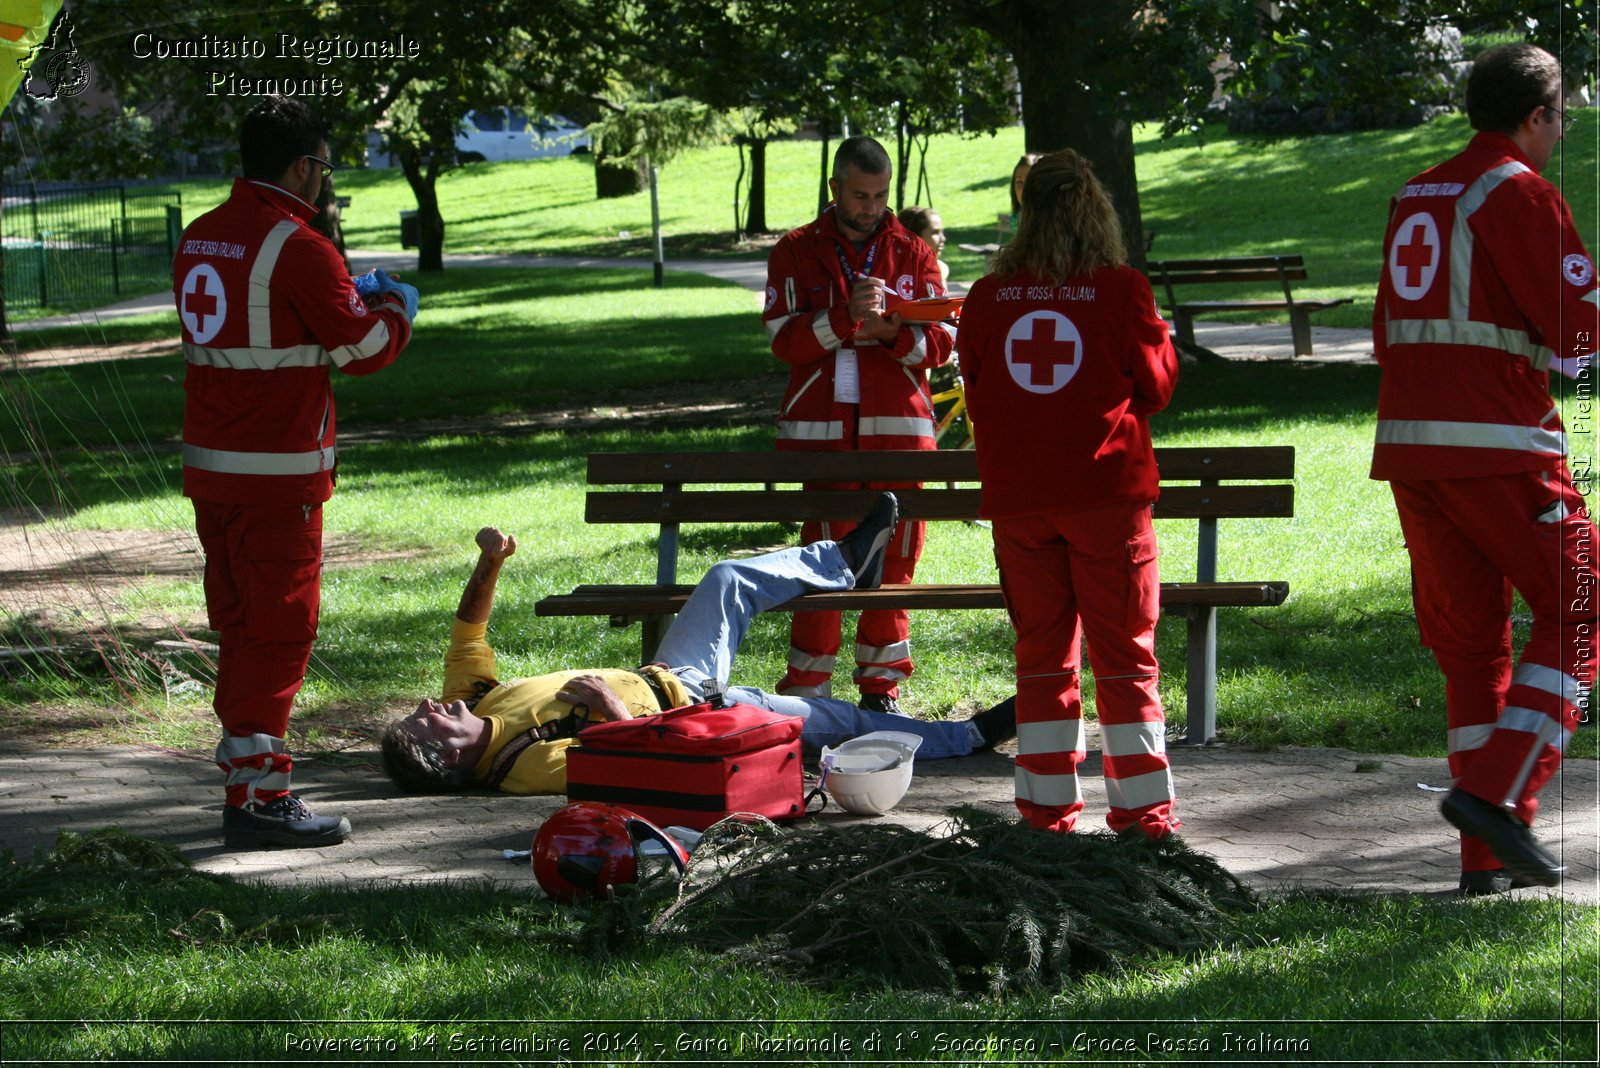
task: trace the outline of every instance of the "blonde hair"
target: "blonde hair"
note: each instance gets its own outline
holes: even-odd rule
[[[1015,237],[991,258],[990,271],[1005,278],[1027,271],[1057,286],[1070,277],[1088,273],[1105,266],[1121,266],[1128,260],[1120,221],[1108,195],[1096,178],[1088,160],[1074,150],[1066,149],[1044,155],[1033,165],[1024,188],[1022,208]]]

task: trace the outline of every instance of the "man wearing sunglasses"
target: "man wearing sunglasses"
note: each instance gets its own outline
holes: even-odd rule
[[[292,762],[285,745],[293,698],[301,687],[316,635],[320,597],[322,505],[332,494],[336,466],[334,402],[328,368],[354,375],[372,374],[393,362],[410,340],[417,290],[381,272],[371,296],[359,294],[332,243],[309,225],[323,183],[331,171],[327,121],[296,98],[268,97],[247,113],[240,134],[242,172],[227,201],[186,228],[173,261],[174,289],[186,362],[183,456],[183,493],[192,500],[205,563],[204,584],[210,625],[218,632],[220,650],[213,706],[224,732],[215,757],[226,777],[223,838],[230,847],[319,846],[340,842],[351,829],[344,818],[314,815],[290,790]]]
[[[1531,834],[1538,792],[1559,767],[1565,745],[1585,712],[1594,678],[1600,591],[1594,562],[1600,542],[1575,483],[1550,371],[1576,380],[1588,368],[1600,331],[1600,284],[1559,189],[1540,176],[1564,132],[1561,68],[1555,57],[1529,43],[1494,47],[1477,59],[1468,81],[1467,112],[1476,134],[1463,152],[1407,182],[1392,201],[1374,322],[1375,350],[1382,369],[1372,477],[1390,482],[1410,558],[1417,623],[1444,676],[1449,764],[1456,785],[1443,802],[1442,815],[1460,832],[1461,893],[1480,894],[1560,882],[1563,868]],[[1534,617],[1531,631],[1513,670],[1511,616],[1513,589],[1522,595]],[[1575,385],[1574,431],[1593,430],[1592,378]],[[1574,466],[1582,482],[1593,479],[1592,456],[1581,453]]]

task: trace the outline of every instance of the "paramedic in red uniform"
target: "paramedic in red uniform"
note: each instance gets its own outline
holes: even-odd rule
[[[1086,754],[1080,687],[1080,633],[1086,633],[1094,675],[1110,828],[1161,839],[1177,828],[1154,641],[1160,588],[1151,511],[1159,486],[1147,417],[1167,406],[1176,382],[1177,360],[1145,275],[1127,265],[1124,240],[1113,206],[1082,155],[1066,150],[1041,156],[1027,176],[1017,235],[992,260],[992,271],[969,290],[960,319],[959,354],[974,422],[985,429],[976,442],[982,482],[981,514],[991,520],[1001,585],[1016,634],[1017,713],[1016,805],[1030,826],[1072,832],[1084,803],[1076,770]]]
[[[1564,130],[1561,71],[1555,57],[1529,44],[1493,48],[1477,60],[1469,78],[1466,109],[1476,133],[1463,152],[1409,181],[1392,201],[1374,323],[1375,348],[1382,370],[1372,478],[1390,481],[1412,567],[1414,602],[1422,643],[1432,650],[1445,678],[1449,763],[1456,785],[1443,803],[1443,814],[1461,833],[1461,891],[1473,895],[1559,882],[1562,867],[1530,833],[1539,790],[1555,772],[1593,686],[1596,631],[1596,533],[1566,462],[1566,432],[1551,393],[1550,371],[1576,378],[1595,349],[1598,301],[1595,271],[1559,190],[1540,176]],[[1510,615],[1514,588],[1533,614],[1532,632],[1513,671]]]
[[[784,236],[769,257],[764,319],[773,353],[791,368],[778,419],[778,450],[838,451],[936,448],[934,417],[925,371],[949,361],[954,340],[943,324],[903,324],[887,303],[944,294],[936,255],[887,210],[892,165],[882,145],[869,137],[851,137],[839,144],[829,185],[835,199],[815,221]],[[900,608],[862,611],[857,626],[854,676],[864,708],[898,712],[899,683],[912,673],[908,613]],[[793,613],[789,667],[777,690],[793,696],[828,697],[840,639],[840,613]],[[896,533],[883,582],[909,583],[922,549],[925,524],[907,520]],[[802,532],[803,543],[843,537],[853,526],[848,522],[808,522]],[[861,483],[817,484],[807,488],[857,488]],[[871,488],[899,488],[902,484],[871,484]]]
[[[268,97],[245,116],[240,135],[242,169],[228,200],[187,227],[174,260],[174,283],[187,368],[183,444],[183,493],[191,498],[205,559],[204,585],[210,624],[219,634],[220,650],[214,708],[224,731],[215,758],[225,774],[224,840],[232,847],[275,845],[321,846],[341,841],[350,831],[344,818],[313,815],[291,791],[286,736],[294,696],[301,687],[318,627],[323,502],[332,494],[336,456],[330,364],[346,374],[368,374],[391,364],[409,341],[417,291],[384,275],[370,307],[357,291],[333,244],[306,224],[328,172],[327,122],[298,100]]]

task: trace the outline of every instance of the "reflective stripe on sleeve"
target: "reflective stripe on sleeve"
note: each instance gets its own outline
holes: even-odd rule
[[[774,340],[785,325],[792,320],[803,317],[803,313],[794,313],[787,315],[779,316],[763,321],[769,341]]]
[[[779,422],[778,435],[779,440],[829,441],[844,440],[844,425],[842,421],[819,421],[785,420]]]
[[[1566,455],[1566,434],[1531,426],[1430,420],[1379,420],[1376,438],[1377,444],[1501,449],[1560,455]]]
[[[1400,319],[1387,322],[1385,332],[1386,342],[1390,345],[1417,344],[1449,344],[1481,347],[1507,352],[1527,358],[1539,369],[1545,369],[1553,357],[1552,350],[1533,341],[1525,331],[1480,321],[1427,319]]]
[[[370,357],[382,352],[388,346],[390,339],[389,324],[380,317],[365,336],[360,341],[331,350],[330,355],[335,365],[342,367],[354,361]]]
[[[183,446],[183,464],[196,469],[228,474],[257,475],[308,475],[333,468],[337,450],[332,446],[309,452],[292,453],[248,452],[205,448],[185,442]]]
[[[821,347],[826,350],[833,351],[841,347],[842,342],[832,328],[829,316],[829,309],[823,308],[814,314],[812,320],[812,329],[815,337]]]
[[[927,339],[925,327],[911,323],[908,327],[915,341],[907,354],[899,358],[899,362],[909,367],[918,365],[926,359],[927,353]]]

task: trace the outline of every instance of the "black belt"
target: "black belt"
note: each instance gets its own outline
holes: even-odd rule
[[[645,681],[657,699],[658,707],[661,711],[666,711],[674,707],[672,699],[658,680],[653,672],[646,672],[641,670],[635,673]]]

